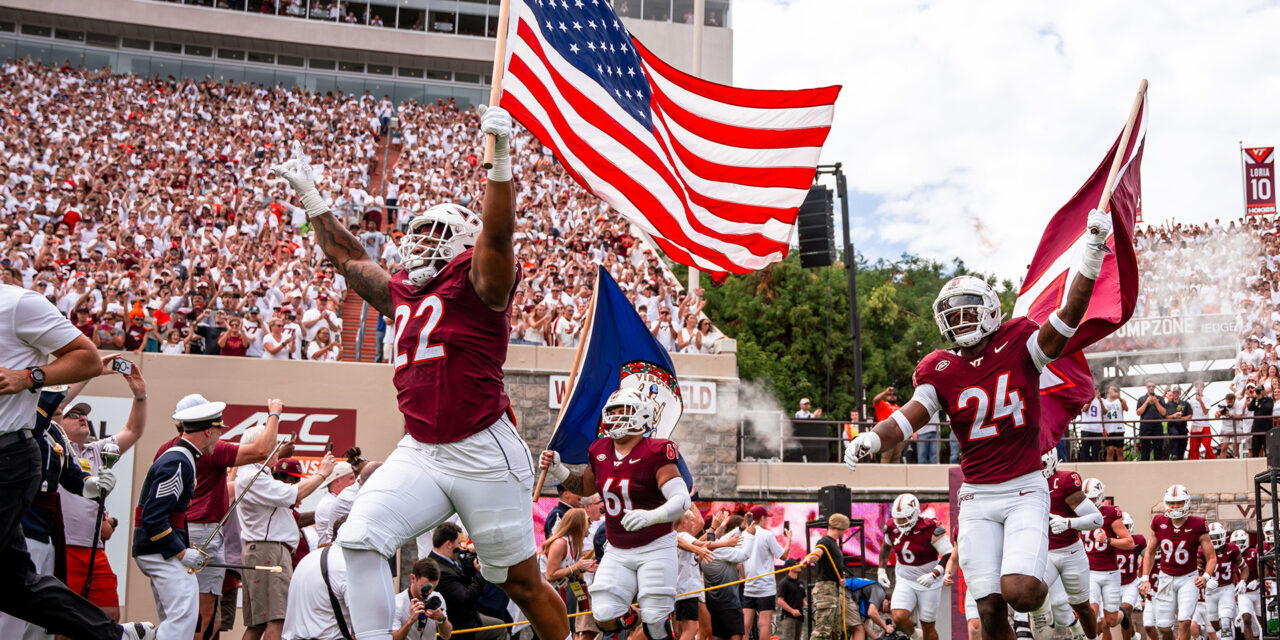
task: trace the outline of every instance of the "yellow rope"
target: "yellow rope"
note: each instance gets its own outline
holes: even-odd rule
[[[741,579],[730,582],[685,593],[677,594],[674,598],[679,599],[709,591],[737,585],[748,581],[770,576],[790,570],[791,566],[786,566],[770,572],[751,577]],[[499,624],[453,631],[453,635],[478,632],[488,630],[508,628],[529,624],[529,620],[520,622]],[[568,615],[569,619],[593,613],[589,610]],[[631,603],[636,607],[639,603]]]
[[[846,607],[844,599],[844,583],[838,578],[841,574],[840,570],[835,564],[833,555],[824,551],[823,555],[827,557],[833,568],[834,572],[837,577],[836,583],[839,596],[841,617],[842,621],[842,636],[848,640],[848,630],[847,620],[845,616]]]

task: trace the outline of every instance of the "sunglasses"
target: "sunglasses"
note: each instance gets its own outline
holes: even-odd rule
[[[84,414],[77,412],[71,412],[64,414],[64,419],[81,419],[85,417]]]

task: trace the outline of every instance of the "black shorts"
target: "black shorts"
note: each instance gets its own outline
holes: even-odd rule
[[[1124,439],[1120,436],[1115,436],[1113,437],[1109,437],[1105,439],[1105,446],[1108,447],[1123,448],[1124,444]]]
[[[712,635],[717,638],[728,638],[735,635],[743,635],[745,630],[743,615],[740,609],[714,609],[710,611]]]
[[[699,619],[699,601],[697,597],[676,600],[674,612],[676,621],[695,621]]]
[[[760,597],[754,597],[742,596],[743,605],[743,609],[750,609],[758,611],[774,611],[776,607],[776,596]]]

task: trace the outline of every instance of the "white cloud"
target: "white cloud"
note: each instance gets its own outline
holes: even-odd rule
[[[761,89],[844,84],[823,162],[843,161],[850,188],[881,198],[883,203],[853,224],[875,228],[875,236],[858,242],[902,245],[923,256],[948,261],[957,256],[977,268],[1020,279],[1047,220],[1092,173],[1123,125],[1140,79],[1149,78],[1150,122],[1143,170],[1144,216],[1149,223],[1173,220],[1192,222],[1240,216],[1242,205],[1238,143],[1280,146],[1280,38],[1280,9],[1275,3],[951,1],[913,4],[896,0],[734,0],[734,85]]]

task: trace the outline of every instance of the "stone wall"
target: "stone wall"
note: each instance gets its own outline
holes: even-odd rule
[[[1209,522],[1221,522],[1228,531],[1242,529],[1251,533],[1256,532],[1255,504],[1252,494],[1238,493],[1214,493],[1198,494],[1192,493],[1191,514],[1205,518]],[[1148,509],[1151,516],[1164,513],[1163,501],[1158,501]]]

